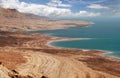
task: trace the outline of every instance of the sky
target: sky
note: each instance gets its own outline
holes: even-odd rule
[[[120,18],[120,0],[0,0],[0,6],[4,8],[7,8],[16,9],[21,12],[28,13],[37,14],[35,15],[44,16],[56,18],[76,18],[91,17],[91,18],[96,17],[97,17],[114,16],[112,17],[116,16],[117,17],[119,16]]]

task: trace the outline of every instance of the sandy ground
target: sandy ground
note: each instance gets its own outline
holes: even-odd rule
[[[23,59],[23,55],[21,53],[17,52],[7,52],[3,51],[5,52],[0,52],[0,61],[3,65],[9,69],[15,69],[17,65],[22,64],[20,63],[25,63],[27,61],[24,57]]]
[[[91,69],[81,62],[75,60],[75,59],[68,57],[70,58],[66,57],[63,57],[54,55],[54,56],[50,54],[42,53],[38,52],[34,53],[35,52],[31,53],[33,52],[29,53],[26,54],[30,55],[32,56],[27,58],[29,59],[27,63],[17,69],[21,75],[26,75],[28,74],[35,78],[39,78],[43,76],[45,76],[51,78],[105,78],[103,77],[108,78],[118,78],[120,77],[110,75],[105,73],[100,73],[102,72],[95,71]]]
[[[46,35],[40,34],[27,34],[15,33],[5,32],[1,32],[0,41],[0,58],[1,56],[0,60],[2,64],[0,66],[0,77],[7,78],[12,78],[18,76],[17,78],[120,78],[120,74],[119,76],[120,70],[120,60],[114,58],[102,56],[101,54],[105,52],[95,51],[83,50],[67,49],[55,48],[48,45],[48,43],[52,41],[65,40],[72,40],[74,39],[51,37]],[[6,40],[10,39],[9,40],[9,41]]]

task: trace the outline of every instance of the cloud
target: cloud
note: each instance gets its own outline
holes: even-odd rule
[[[92,4],[86,7],[89,7],[87,8],[96,9],[109,9],[109,7],[103,6],[99,4]]]
[[[47,4],[48,6],[59,7],[71,7],[71,5],[69,4],[63,4],[61,0],[52,0],[48,3]]]
[[[119,15],[120,15],[120,9],[116,10],[113,10],[114,14]]]
[[[108,6],[112,9],[109,10],[115,14],[113,15],[120,15],[120,0],[116,0],[116,2],[112,1],[110,5]]]
[[[79,16],[87,16],[91,17],[100,16],[101,14],[102,13],[97,13],[85,11],[80,11],[80,12],[76,14]]]
[[[64,0],[67,1],[69,3],[77,3],[88,4],[92,4],[105,2],[107,0]]]
[[[76,13],[74,13],[70,11],[66,12],[65,14],[60,16],[61,17],[66,18],[75,17],[73,18],[86,17],[91,17],[100,16],[102,14],[100,13],[89,12],[84,10],[82,11],[80,11]]]
[[[90,17],[99,16],[100,14],[101,13],[97,13],[85,11],[75,12],[77,13],[71,12],[73,11],[68,8],[63,8],[51,7],[47,5],[36,4],[30,3],[21,2],[18,0],[0,0],[0,6],[6,8],[12,8],[16,9],[21,12],[27,13],[31,13],[42,16],[53,17],[59,18],[64,17]]]
[[[18,1],[20,0],[0,0],[0,6],[6,8],[15,8],[20,7],[18,6],[20,2]]]

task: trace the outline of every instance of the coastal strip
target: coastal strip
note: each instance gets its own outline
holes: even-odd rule
[[[83,50],[58,48],[56,47],[52,47],[49,45],[48,45],[50,42],[64,40],[79,40],[79,38],[75,39],[54,37],[43,34],[26,34],[18,33],[0,32],[4,34],[0,36],[0,44],[1,42],[0,48],[1,46],[0,51],[5,52],[15,52],[22,53],[24,58],[28,60],[24,63],[18,65],[17,63],[16,66],[17,68],[13,69],[18,72],[19,72],[18,76],[25,76],[28,78],[29,78],[29,76],[33,78],[41,78],[44,76],[50,78],[118,78],[120,77],[119,72],[120,74],[120,60],[118,59],[104,56],[100,55],[105,52],[103,52],[95,50]],[[0,60],[3,64],[5,67],[5,65],[4,61]],[[8,71],[3,69],[2,69],[4,71]],[[16,74],[12,74],[13,76]],[[9,40],[9,41],[6,40],[10,39]],[[7,69],[10,70],[10,69],[11,68]]]

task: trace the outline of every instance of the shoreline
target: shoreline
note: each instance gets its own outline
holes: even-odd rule
[[[64,38],[64,37],[58,37],[58,38],[62,38],[62,39],[58,39],[58,40],[51,40],[47,42],[47,45],[51,47],[54,47],[54,48],[61,48],[62,49],[63,47],[56,47],[56,46],[51,45],[51,43],[54,43],[54,42],[61,42],[61,41],[88,40],[92,38]],[[55,37],[55,36],[52,36],[50,35],[51,37]],[[48,35],[49,36],[49,35]],[[69,48],[68,49],[69,49]]]
[[[14,70],[16,70],[23,76],[30,75],[28,74],[24,74],[24,70],[25,72],[29,72],[33,74],[32,77],[34,78],[38,78],[42,76],[40,75],[44,75],[51,78],[58,78],[59,76],[60,75],[56,76],[57,73],[53,71],[49,71],[50,70],[56,70],[60,73],[63,72],[67,74],[61,75],[60,74],[61,78],[77,78],[75,73],[75,77],[72,77],[70,75],[67,77],[65,77],[63,76],[69,74],[69,73],[64,71],[65,70],[69,70],[69,72],[74,76],[74,72],[78,73],[78,75],[77,73],[78,78],[83,78],[83,76],[86,75],[84,78],[87,78],[88,72],[92,72],[94,74],[90,74],[89,74],[91,78],[100,78],[105,77],[114,78],[118,78],[120,77],[119,73],[120,71],[118,67],[120,67],[120,60],[118,59],[106,56],[101,55],[105,53],[105,52],[100,51],[96,50],[89,50],[81,49],[83,50],[65,48],[51,47],[53,46],[49,44],[52,42],[64,40],[81,40],[86,38],[66,38],[51,36],[44,34],[35,34],[11,33],[3,32],[3,34],[4,35],[0,36],[0,43],[3,43],[3,46],[2,44],[0,45],[1,47],[0,51],[17,52],[24,54],[25,59],[27,59],[27,63],[23,63],[22,65],[17,66],[18,68]],[[41,73],[37,70],[41,70],[41,72],[43,72],[48,71],[46,74]],[[87,73],[82,70],[80,69],[84,69]],[[52,73],[53,76],[52,76],[48,73]],[[77,69],[78,70],[73,70],[73,68]],[[96,75],[96,77],[93,77],[93,75]],[[82,72],[85,74],[83,74],[79,73]],[[35,74],[33,71],[33,70],[36,72]],[[9,42],[6,41],[9,39]],[[64,69],[61,68],[63,68],[64,66]],[[66,69],[69,68],[71,69]],[[39,73],[39,75],[37,74],[38,73]],[[41,66],[42,64],[42,68]],[[12,60],[12,57],[11,58]],[[54,63],[56,64],[53,64]],[[100,63],[102,64],[99,64]],[[65,63],[65,66],[64,65]],[[100,72],[102,73],[99,73]],[[36,76],[38,77],[35,77]]]
[[[49,47],[52,47],[52,48],[59,48],[59,49],[74,49],[74,50],[91,51],[91,50],[101,51],[101,54],[100,54],[101,56],[110,57],[112,58],[120,59],[120,57],[114,56],[113,55],[109,55],[109,54],[113,54],[114,52],[111,51],[107,51],[107,50],[99,50],[99,49],[78,49],[78,48],[67,48],[67,47],[59,47],[59,46],[54,46],[54,45],[51,45],[51,43],[55,43],[55,42],[62,42],[62,41],[86,40],[87,39],[87,40],[92,38],[68,38],[68,39],[58,39],[58,40],[52,40],[47,42],[47,44]],[[51,37],[55,37],[55,36],[52,36],[50,35]],[[60,38],[62,38],[61,36]],[[49,35],[48,35],[49,36]]]

